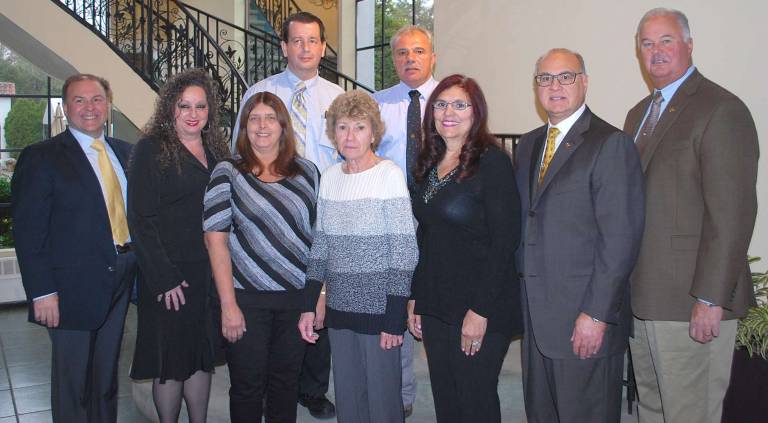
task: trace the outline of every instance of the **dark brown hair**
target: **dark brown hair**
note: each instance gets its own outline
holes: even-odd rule
[[[295,144],[295,137],[289,113],[280,98],[269,92],[259,92],[247,100],[242,109],[240,120],[238,124],[239,131],[236,143],[236,151],[240,157],[236,162],[237,169],[245,173],[254,173],[257,177],[265,170],[263,165],[251,147],[247,132],[247,126],[250,113],[259,103],[270,107],[275,111],[277,119],[282,129],[279,141],[279,152],[277,157],[271,165],[271,172],[284,177],[293,177],[301,170],[296,160],[297,156]]]
[[[462,148],[459,158],[459,172],[456,181],[461,181],[473,175],[476,170],[480,158],[490,145],[498,145],[498,142],[488,129],[488,114],[487,105],[484,94],[475,80],[460,74],[453,74],[443,79],[433,91],[428,101],[422,128],[423,136],[421,149],[414,174],[416,182],[421,182],[425,180],[432,168],[438,165],[445,155],[446,149],[445,142],[436,129],[433,104],[440,95],[449,88],[456,86],[461,88],[467,93],[473,116],[473,122],[466,141]]]
[[[160,155],[158,160],[162,168],[174,166],[180,172],[181,155],[184,148],[175,129],[176,111],[176,106],[184,91],[191,86],[201,87],[205,92],[208,105],[208,120],[201,134],[203,144],[212,153],[215,163],[229,156],[229,149],[223,133],[220,127],[220,109],[221,105],[218,87],[205,70],[197,68],[191,68],[170,77],[161,88],[155,105],[155,109],[152,116],[142,131],[144,136],[151,138],[156,142],[160,143]]]
[[[290,16],[283,21],[281,32],[282,41],[288,43],[289,37],[289,27],[291,22],[296,22],[308,24],[314,23],[318,24],[320,32],[320,38],[322,42],[326,42],[325,33],[325,28],[321,19],[314,15],[308,12],[301,11]]]
[[[106,97],[109,103],[111,104],[113,100],[113,93],[110,86],[109,82],[105,79],[96,75],[90,74],[80,73],[82,74],[75,74],[67,78],[64,83],[62,89],[62,97],[65,102],[67,101],[67,94],[70,87],[73,83],[81,81],[93,81],[99,83],[105,91]]]

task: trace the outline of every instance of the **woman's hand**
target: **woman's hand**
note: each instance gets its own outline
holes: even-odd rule
[[[313,326],[315,330],[320,330],[324,328],[324,321],[326,309],[326,296],[323,291],[319,296],[318,301],[316,305],[316,313],[315,311]]]
[[[230,343],[234,343],[241,339],[246,331],[246,326],[244,317],[239,307],[235,304],[227,306],[222,306],[222,334]]]
[[[461,336],[461,350],[467,355],[474,355],[480,350],[487,327],[487,318],[481,316],[470,309],[467,312],[463,321]]]
[[[403,341],[403,335],[392,335],[381,331],[380,345],[383,350],[389,350],[396,347],[402,345]]]
[[[414,313],[415,305],[415,300],[409,300],[407,304],[408,326],[409,330],[416,339],[422,339],[421,316]]]
[[[315,320],[315,313],[311,312],[305,312],[301,314],[299,321],[298,326],[302,339],[311,344],[315,344],[319,336],[314,330],[313,327]]]
[[[188,288],[189,286],[186,281],[182,281],[181,284],[163,294],[158,295],[157,301],[160,302],[165,298],[165,303],[167,310],[171,310],[172,305],[175,311],[179,311],[180,307],[185,304],[185,297],[182,288]]]

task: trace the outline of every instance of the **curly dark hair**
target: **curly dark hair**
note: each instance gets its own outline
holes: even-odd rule
[[[228,157],[230,153],[228,145],[223,132],[220,127],[220,109],[221,103],[218,88],[213,80],[204,69],[193,68],[174,75],[161,87],[152,117],[142,130],[142,135],[160,143],[160,156],[158,160],[162,168],[174,166],[180,171],[181,155],[184,148],[175,130],[176,106],[184,90],[191,86],[196,86],[201,88],[205,91],[208,104],[208,120],[202,132],[203,145],[212,153],[216,162]]]
[[[462,148],[459,158],[459,171],[456,180],[459,182],[472,176],[476,170],[481,157],[489,147],[499,144],[488,128],[488,109],[485,97],[476,80],[460,74],[453,74],[443,79],[433,91],[427,103],[422,129],[424,135],[420,152],[414,173],[415,180],[420,183],[424,181],[433,167],[437,166],[445,155],[447,147],[445,142],[436,130],[433,104],[442,93],[453,86],[457,86],[461,88],[467,93],[473,116],[473,122],[466,141]]]

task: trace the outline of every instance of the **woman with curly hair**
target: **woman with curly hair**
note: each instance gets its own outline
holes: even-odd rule
[[[522,333],[520,286],[516,270],[514,253],[520,241],[520,204],[511,160],[501,149],[487,127],[487,106],[483,93],[474,79],[452,74],[441,81],[430,96],[423,124],[424,139],[415,174],[416,186],[412,193],[414,214],[418,221],[419,260],[412,283],[412,294],[408,306],[409,328],[415,337],[423,338],[438,422],[500,422],[500,406],[497,392],[498,376],[512,337]]]
[[[140,267],[137,340],[131,375],[134,379],[153,379],[153,398],[161,423],[177,422],[184,397],[191,422],[204,422],[206,418],[212,370],[214,366],[214,330],[212,326],[209,299],[212,277],[202,229],[203,199],[210,174],[217,162],[229,156],[228,147],[219,124],[219,97],[216,84],[203,69],[190,69],[171,77],[160,90],[153,115],[143,131],[143,137],[134,148],[130,167],[128,189],[128,216],[132,239]]]

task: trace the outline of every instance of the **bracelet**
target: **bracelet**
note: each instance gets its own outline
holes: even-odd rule
[[[326,295],[326,291],[325,290],[321,290],[320,293],[320,295]]]

